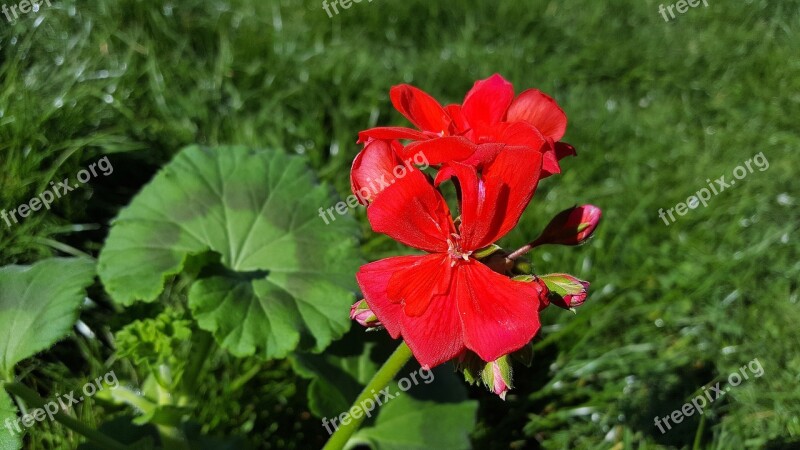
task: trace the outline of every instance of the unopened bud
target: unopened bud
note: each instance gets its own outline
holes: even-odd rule
[[[556,215],[545,228],[541,235],[534,241],[533,246],[534,247],[546,244],[577,245],[582,244],[592,236],[601,218],[602,213],[598,207],[591,205],[583,205],[567,209]]]
[[[512,370],[508,355],[505,355],[487,364],[484,368],[481,374],[482,379],[487,388],[504,400],[508,391],[512,388]]]
[[[365,300],[360,300],[352,305],[350,313],[350,317],[361,325],[368,328],[369,330],[381,327],[382,325],[375,314],[371,310]]]
[[[559,273],[553,274],[543,275],[539,277],[545,284],[550,292],[549,299],[551,303],[565,309],[571,309],[582,305],[588,296],[588,289],[591,283],[579,279],[569,274],[564,274]]]

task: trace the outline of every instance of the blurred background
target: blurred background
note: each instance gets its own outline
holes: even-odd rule
[[[672,17],[659,12],[659,1],[480,1],[364,0],[330,15],[319,1],[255,0],[111,1],[78,2],[56,0],[12,21],[0,14],[0,208],[12,209],[42,191],[50,180],[61,180],[106,155],[115,169],[19,224],[0,223],[0,264],[30,263],[49,255],[97,254],[114,215],[182,147],[189,144],[235,144],[279,148],[306,156],[321,180],[346,197],[357,132],[376,125],[406,125],[389,103],[388,88],[397,83],[413,83],[445,103],[460,102],[474,81],[499,72],[521,90],[535,87],[554,97],[570,117],[565,141],[575,145],[579,156],[562,161],[563,174],[544,180],[520,226],[500,243],[513,249],[535,236],[556,212],[580,202],[601,206],[605,217],[592,243],[578,248],[544,248],[531,254],[537,272],[569,272],[592,282],[589,300],[576,314],[546,310],[532,368],[515,371],[516,389],[503,401],[475,386],[468,394],[479,401],[478,423],[471,435],[474,448],[800,448],[800,328],[798,226],[800,147],[800,1],[708,1]],[[210,434],[241,434],[260,448],[317,448],[327,435],[305,408],[306,381],[296,376],[286,362],[265,363],[248,387],[234,395],[223,392],[228,372],[246,372],[261,363],[246,359],[224,363],[206,384],[208,401],[198,413]],[[32,380],[77,386],[111,350],[78,334],[29,363]],[[757,358],[763,371],[663,435],[653,422]],[[731,181],[734,169],[761,152],[769,163],[668,225],[658,216],[722,176]],[[132,319],[103,301],[80,317],[93,330],[113,330]],[[356,213],[364,229],[363,254],[369,261],[408,250],[370,231],[361,209]],[[58,425],[45,424],[27,439],[30,448],[71,448],[74,437]],[[78,416],[91,423],[104,419],[102,411],[80,406]],[[259,402],[243,409],[240,397]]]

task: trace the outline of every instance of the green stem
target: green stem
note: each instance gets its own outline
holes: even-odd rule
[[[214,340],[212,334],[206,331],[198,330],[196,335],[196,339],[192,344],[190,360],[185,369],[183,379],[183,390],[184,394],[193,395],[196,393],[196,384],[200,374],[202,367],[208,358],[209,352],[211,351]]]
[[[145,415],[152,414],[157,407],[157,405],[148,399],[123,386],[120,386],[111,391],[111,397],[113,400],[123,402],[139,410]]]
[[[352,405],[354,406],[359,405],[367,399],[372,397],[375,393],[385,388],[408,361],[412,355],[411,351],[405,342],[402,342],[376,373]],[[349,424],[342,424],[333,434],[326,444],[323,450],[342,450],[351,437],[358,429],[365,418],[362,414],[358,419],[351,415]]]
[[[249,370],[232,381],[230,383],[227,387],[226,392],[235,392],[242,388],[244,385],[261,372],[261,364],[257,364]]]
[[[700,423],[694,440],[693,446],[693,450],[697,450],[701,449],[701,444],[704,430],[705,426],[706,417],[705,415],[701,415]]]
[[[162,448],[180,450],[191,450],[186,437],[176,424],[155,424],[161,438]],[[156,387],[158,398],[158,406],[168,406],[173,404],[173,393],[158,382]],[[169,370],[169,366],[162,365],[153,373],[158,375],[158,377],[167,381],[168,386],[172,386],[172,376]]]
[[[108,436],[90,427],[68,415],[63,411],[60,410],[54,417],[55,420],[79,434],[85,437],[90,441],[102,448],[113,450],[124,450],[128,447],[122,444]],[[44,408],[46,401],[43,399],[34,391],[22,384],[17,382],[11,382],[4,385],[5,389],[10,393],[22,399],[28,405],[37,408]]]

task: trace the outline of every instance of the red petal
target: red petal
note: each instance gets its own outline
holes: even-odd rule
[[[478,134],[482,134],[488,129],[502,121],[505,114],[514,97],[513,85],[498,74],[495,74],[484,80],[477,81],[465,97],[461,110],[464,117],[474,131]]]
[[[565,114],[554,100],[550,97],[536,89],[530,89],[521,93],[510,105],[506,118],[508,122],[524,121],[533,125],[540,130],[543,135],[555,141],[561,140],[565,132],[567,124],[567,118]]]
[[[450,120],[449,116],[441,105],[433,97],[421,90],[406,84],[395,86],[390,90],[390,97],[394,107],[410,121],[421,130],[435,133],[439,133],[448,131],[450,126]]]
[[[552,142],[548,142],[548,143],[543,153],[542,178],[545,178],[551,175],[560,173],[561,171],[556,152],[555,147]]]
[[[370,139],[389,140],[401,139],[404,140],[426,140],[430,137],[416,130],[403,127],[377,127],[359,132],[359,136],[358,143],[367,143]]]
[[[464,342],[467,347],[476,353],[485,361],[489,362],[519,349],[530,342],[540,327],[539,314],[540,296],[544,295],[538,283],[515,281],[493,271],[479,262],[459,265],[454,273],[453,287],[464,332]]]
[[[402,335],[416,358],[422,366],[431,368],[451,360],[464,350],[463,334],[455,300],[453,296],[443,296],[434,307],[428,308],[424,314],[418,317],[403,317]]]
[[[448,113],[452,120],[450,135],[462,135],[468,131],[469,131],[469,126],[464,117],[462,111],[461,105],[455,104],[450,104],[445,107],[446,112]]]
[[[540,179],[542,163],[542,155],[540,151],[531,147],[508,146],[483,170],[483,177],[486,184],[487,198],[491,199],[496,208],[493,218],[497,220],[498,213],[502,222],[493,234],[489,234],[483,238],[483,243],[476,243],[480,248],[494,242],[516,226],[520,217],[533,196]]]
[[[450,273],[449,258],[445,253],[421,256],[404,256],[385,259],[362,266],[356,277],[369,306],[393,338],[402,336],[422,366],[433,367],[448,361],[464,350],[462,325],[458,313],[456,298],[451,295],[438,295],[442,286],[449,286]],[[409,316],[404,313],[401,301],[388,295],[398,292],[414,296],[406,298],[406,310],[411,303],[430,303],[428,307],[415,316]],[[427,286],[428,289],[419,288],[407,289],[398,285],[415,286]],[[433,272],[437,274],[437,282],[431,282]],[[403,277],[393,275],[403,272]]]
[[[372,140],[356,156],[350,169],[350,188],[361,203],[365,205],[373,200],[381,192],[375,188],[377,181],[386,178],[394,178],[392,171],[398,164],[402,165],[402,161],[397,156],[391,145],[386,141]]]
[[[532,147],[536,149],[541,149],[546,142],[546,140],[542,133],[534,126],[525,122],[504,123],[506,125],[500,134],[499,141],[509,145],[526,146]]]
[[[402,166],[402,162],[387,141],[377,140],[372,140],[355,158],[351,167],[350,178],[352,191],[363,205],[373,200],[381,192],[375,188],[377,180],[394,178],[392,171],[398,164]]]
[[[389,284],[388,292],[389,298],[395,301],[399,300],[404,307],[404,311],[407,316],[413,317],[422,315],[431,303],[437,304],[439,297],[448,293],[452,269],[449,257],[441,252],[418,259],[414,264],[398,270],[393,274]]]
[[[461,161],[471,156],[475,151],[477,146],[465,138],[458,136],[451,136],[426,140],[412,143],[405,147],[403,154],[403,158],[408,158],[420,153],[426,157],[429,164],[436,165],[451,161]]]
[[[456,297],[449,293],[446,295],[438,295],[430,301],[430,305],[418,316],[403,315],[402,320],[402,335],[414,355],[422,366],[433,367],[446,362],[455,357],[464,350],[462,323],[459,314]],[[430,271],[435,259],[439,258],[439,264],[443,263],[444,267],[450,272],[449,257],[443,254],[429,256],[430,262],[418,265],[413,272],[407,272],[404,280],[397,279],[397,283],[414,284],[423,284],[433,275]],[[436,291],[426,293],[421,290],[417,294],[424,296],[432,296]]]
[[[392,179],[389,185],[375,200],[368,209],[368,218],[374,231],[383,233],[404,244],[429,252],[446,252],[448,248],[447,239],[454,230],[451,216],[445,201],[419,169],[414,168],[403,177]]]
[[[511,145],[517,145],[530,146],[539,149],[543,154],[542,178],[561,172],[556,151],[553,143],[549,138],[545,138],[539,130],[534,126],[526,122],[511,122],[502,132],[499,141]]]
[[[505,146],[491,162],[485,164],[480,179],[475,167],[456,162],[450,163],[440,171],[435,181],[437,185],[449,177],[454,176],[458,178],[461,191],[461,224],[459,232],[463,251],[473,251],[491,244],[515,227],[522,213],[532,197],[540,178],[542,163],[542,153],[536,148],[517,146]]]
[[[464,164],[476,167],[482,167],[492,161],[497,155],[500,152],[505,148],[505,145],[500,143],[495,143],[493,144],[482,144],[477,146],[477,150],[468,158],[461,162]]]
[[[421,260],[425,256],[400,256],[380,260],[361,266],[356,276],[357,281],[368,305],[375,314],[392,337],[396,338],[400,336],[402,320],[404,315],[403,308],[399,301],[394,301],[390,299],[387,292],[392,275],[399,270],[412,266]]]

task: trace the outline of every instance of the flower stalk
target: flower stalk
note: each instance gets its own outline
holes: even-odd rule
[[[367,399],[372,397],[373,393],[382,390],[393,380],[395,376],[409,360],[412,355],[411,350],[405,342],[402,342],[376,373],[353,403],[353,407],[360,404]],[[351,414],[349,424],[342,424],[332,435],[322,450],[341,450],[360,426],[365,417],[362,415],[357,418]]]

